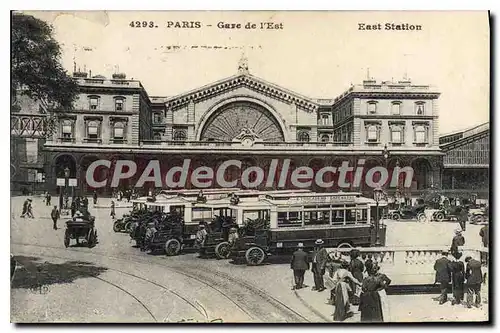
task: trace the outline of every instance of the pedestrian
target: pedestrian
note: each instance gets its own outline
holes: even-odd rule
[[[440,290],[439,305],[443,304],[447,302],[447,291],[451,279],[450,268],[450,262],[448,258],[448,251],[442,251],[441,258],[437,259],[434,265],[434,270],[436,271],[435,278],[435,283],[439,283]]]
[[[461,304],[464,298],[465,269],[464,264],[460,259],[462,256],[462,252],[458,252],[453,255],[454,260],[450,262],[450,266],[452,286],[452,290],[453,298],[452,305]]]
[[[198,249],[202,249],[203,246],[205,241],[208,234],[204,222],[200,222],[198,228],[198,230],[195,236],[195,247]]]
[[[233,246],[238,239],[239,238],[238,229],[234,227],[231,227],[229,231],[228,242],[231,247]]]
[[[351,285],[361,286],[361,281],[357,280],[349,270],[350,264],[346,261],[342,259],[340,268],[334,273],[333,278],[333,285],[330,302],[335,305],[335,310],[333,316],[333,321],[344,321],[353,314],[350,307],[350,295],[353,291]]]
[[[479,235],[482,239],[482,243],[484,247],[488,247],[489,243],[489,227],[488,225],[484,225],[480,230]]]
[[[60,213],[56,206],[54,206],[52,211],[51,212],[51,217],[53,221],[53,229],[55,230],[59,229],[57,227],[57,221],[60,217]]]
[[[326,267],[329,257],[327,250],[323,246],[325,242],[321,239],[317,239],[315,243],[315,247],[313,251],[312,261],[312,265],[311,269],[313,274],[315,286],[311,289],[320,292],[324,291],[326,289],[324,285],[324,276]]]
[[[330,278],[333,278],[333,276],[337,270],[341,267],[342,259],[340,252],[336,251],[329,254],[330,255],[330,259],[327,263],[327,270],[328,268]]]
[[[28,212],[29,199],[26,199],[23,204],[22,212],[21,217],[24,218],[25,218],[25,217]]]
[[[94,191],[93,196],[93,202],[95,206],[97,203],[98,198],[97,193],[98,192]]]
[[[291,269],[293,270],[295,286],[291,289],[300,289],[304,287],[304,279],[305,271],[309,269],[309,264],[307,252],[303,251],[303,244],[299,243],[297,246],[297,250],[293,253],[291,263]]]
[[[72,218],[75,214],[77,210],[77,208],[75,200],[72,200],[71,207],[71,216]]]
[[[368,274],[368,272],[373,269],[374,264],[373,260],[373,256],[372,254],[368,254],[364,264],[365,266],[365,272],[367,276]]]
[[[361,322],[384,322],[384,315],[383,311],[384,307],[382,303],[386,301],[386,299],[382,300],[380,292],[381,290],[385,290],[391,281],[385,274],[378,273],[379,268],[378,265],[374,265],[368,273],[368,276],[363,280],[361,288],[362,290],[360,297],[359,311],[361,312]]]
[[[356,249],[352,249],[350,253],[351,260],[350,263],[350,271],[355,278],[359,281],[363,281],[363,276],[364,266],[363,264],[358,258],[360,254],[360,251]],[[359,298],[361,291],[360,287],[359,289],[354,283],[353,285],[351,285],[353,291],[352,302],[353,305],[358,305],[359,303]]]
[[[462,230],[462,231],[466,231],[466,226],[468,219],[468,210],[464,207],[459,207],[459,214],[458,218],[460,226]]]
[[[115,217],[115,204],[113,200],[111,202],[111,211],[110,215],[114,221]]]
[[[480,294],[481,288],[481,284],[484,282],[482,273],[481,264],[479,261],[467,256],[465,259],[466,264],[465,277],[467,281],[467,307],[471,308],[473,302],[476,307],[481,307],[481,298]]]
[[[455,231],[455,236],[453,237],[450,249],[450,253],[453,255],[456,252],[458,252],[458,248],[459,246],[463,246],[465,243],[465,239],[463,235],[462,234],[462,230],[457,228]]]
[[[82,199],[82,203],[85,208],[88,209],[88,199],[85,195]]]
[[[46,206],[50,206],[51,204],[51,196],[49,192],[47,192],[46,199]]]
[[[33,211],[32,203],[32,199],[30,199],[32,198],[28,199],[27,216],[30,218],[34,218]]]

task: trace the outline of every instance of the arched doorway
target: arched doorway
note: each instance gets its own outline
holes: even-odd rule
[[[249,133],[256,139],[271,142],[285,142],[282,127],[278,121],[269,110],[262,106],[255,103],[244,101],[240,101],[227,104],[215,111],[207,120],[203,126],[200,137],[200,141],[217,141],[230,142],[244,132]]]
[[[423,190],[431,187],[432,183],[432,170],[430,162],[424,158],[417,158],[412,161],[411,165],[414,171],[414,174],[412,187],[418,190]]]

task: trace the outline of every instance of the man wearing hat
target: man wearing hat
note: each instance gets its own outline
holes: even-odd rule
[[[465,259],[466,264],[465,277],[467,280],[467,306],[469,309],[474,301],[475,306],[478,307],[481,305],[481,284],[484,282],[482,273],[481,264],[478,260],[476,260],[469,256],[468,255]],[[474,295],[475,297],[475,303],[474,300]]]
[[[465,270],[464,263],[459,260],[463,254],[461,252],[457,252],[453,254],[454,260],[450,262],[450,267],[452,284],[452,288],[453,298],[452,305],[459,304],[463,301],[464,297],[464,292]]]
[[[315,247],[313,251],[312,258],[312,265],[311,269],[313,273],[315,286],[314,285],[313,290],[320,292],[326,289],[324,286],[324,276],[326,267],[329,257],[327,250],[323,246],[325,242],[321,239],[317,239],[315,243]]]
[[[450,253],[453,255],[458,252],[458,248],[459,246],[463,246],[465,243],[465,239],[462,234],[462,230],[460,229],[456,229],[455,232],[455,236],[453,237],[450,249]]]
[[[307,253],[303,251],[303,244],[299,243],[296,250],[293,254],[291,262],[291,268],[294,274],[295,285],[292,289],[299,289],[303,288],[304,278],[305,271],[309,269],[309,264],[308,260]]]
[[[434,269],[436,272],[435,279],[435,283],[439,283],[441,293],[439,299],[439,305],[443,304],[447,302],[447,291],[451,279],[450,268],[450,262],[448,258],[448,251],[442,251],[442,257],[436,260],[434,267]]]
[[[198,230],[195,237],[195,244],[197,248],[201,248],[203,245],[205,240],[208,233],[203,222],[200,222],[199,225]]]

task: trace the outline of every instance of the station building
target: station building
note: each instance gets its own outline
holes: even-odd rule
[[[113,190],[108,186],[97,188],[90,187],[85,178],[89,165],[98,160],[135,160],[140,171],[152,160],[160,160],[163,173],[175,166],[182,166],[184,160],[190,159],[190,171],[200,166],[208,166],[215,169],[229,159],[242,161],[241,168],[228,168],[224,175],[226,181],[239,180],[245,169],[254,166],[279,174],[287,159],[291,170],[307,165],[316,171],[326,166],[339,167],[345,160],[353,167],[363,165],[365,170],[375,166],[386,166],[390,173],[396,167],[412,166],[415,171],[409,188],[396,191],[407,197],[416,196],[429,187],[440,186],[445,169],[438,131],[439,93],[433,86],[417,85],[406,79],[398,82],[367,80],[347,88],[339,97],[320,99],[308,97],[250,74],[246,62],[241,62],[235,75],[175,96],[150,96],[139,81],[127,79],[125,74],[116,74],[109,78],[78,72],[73,74],[81,89],[74,108],[57,116],[53,133],[44,143],[43,171],[46,189],[57,191],[56,178],[64,177],[64,169],[69,170],[69,177],[78,179],[78,192],[85,193],[96,190],[101,193],[109,193]],[[356,190],[371,195],[372,188],[362,182],[359,186],[353,184],[354,171],[348,171],[345,177],[351,185],[343,191]],[[318,187],[314,182],[310,188],[315,191],[338,191],[336,175],[328,172],[323,178],[334,183],[330,188]],[[111,181],[112,167],[96,170],[96,179]],[[120,187],[132,187],[140,176],[139,172],[132,177],[120,182]],[[273,183],[272,188],[295,188],[287,177],[284,187]],[[257,189],[269,189],[264,182]],[[278,166],[273,169],[273,160],[278,160]],[[149,182],[144,187],[154,187],[155,183]],[[187,181],[186,188],[195,188]],[[387,187],[388,192],[397,190]]]

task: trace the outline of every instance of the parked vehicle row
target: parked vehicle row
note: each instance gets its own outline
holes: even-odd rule
[[[314,247],[314,242],[319,238],[323,239],[327,247],[350,246],[369,246],[374,244],[385,245],[385,226],[381,225],[377,230],[373,217],[376,213],[377,205],[373,199],[363,197],[358,193],[316,193],[305,190],[301,191],[273,191],[263,192],[252,190],[213,190],[205,192],[161,193],[154,198],[140,198],[133,201],[135,208],[133,212],[115,223],[113,228],[117,232],[128,231],[131,237],[143,251],[162,251],[169,256],[176,255],[185,250],[194,249],[202,255],[215,255],[218,259],[229,258],[236,260],[244,260],[251,265],[261,264],[268,256],[294,251],[300,242],[306,249]],[[385,205],[378,203],[380,208]]]

